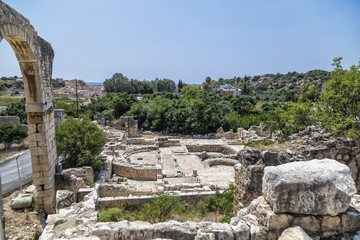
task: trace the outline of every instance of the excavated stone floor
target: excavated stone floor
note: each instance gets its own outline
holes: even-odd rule
[[[223,139],[196,139],[186,138],[184,139],[180,139],[180,146],[160,147],[158,151],[151,151],[135,153],[130,156],[130,160],[132,164],[160,164],[162,167],[162,172],[166,184],[198,183],[203,184],[216,186],[222,189],[226,189],[229,185],[229,183],[233,183],[235,175],[234,168],[233,166],[218,165],[210,166],[204,163],[197,153],[191,153],[187,150],[186,145],[225,145],[237,152],[243,148],[243,145],[228,145]],[[157,181],[149,181],[128,179],[126,184],[138,190],[153,190],[157,188]],[[136,144],[127,146],[130,148],[144,146]],[[194,169],[196,169],[198,176],[194,177]],[[181,176],[178,175],[178,167],[183,175]],[[212,153],[221,155],[219,152],[214,152]],[[158,155],[160,155],[160,159],[159,161]],[[211,154],[212,152],[207,152]]]

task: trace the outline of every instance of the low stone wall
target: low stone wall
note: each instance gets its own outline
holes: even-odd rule
[[[128,138],[127,140],[127,144],[130,145],[155,145],[155,140],[152,139],[148,140],[147,140],[143,138]]]
[[[18,125],[22,124],[20,122],[20,118],[17,116],[0,116],[0,124],[5,124]]]
[[[159,171],[159,168],[155,165],[133,165],[129,163],[127,163],[113,162],[113,167],[112,165],[113,170],[113,174],[115,174],[119,176],[124,177],[131,179],[144,180],[151,180],[156,181],[157,179],[157,175],[162,173],[161,172],[161,168]]]
[[[209,166],[210,167],[218,165],[222,165],[233,166],[238,163],[240,162],[238,160],[222,158],[215,158],[213,159],[208,159],[202,162],[205,164]]]
[[[120,184],[108,184],[104,183],[106,184],[99,184],[99,188],[98,189],[99,193],[99,197],[103,198],[108,197],[117,197],[124,196],[126,197],[130,195],[135,196],[155,195],[159,193],[158,192],[150,191],[140,191],[136,190],[128,185]]]
[[[343,234],[355,232],[360,229],[360,215],[359,211],[355,209],[355,205],[349,207],[347,211],[336,216],[323,215],[309,215],[289,213],[274,213],[268,202],[262,196],[250,202],[252,203],[247,208],[241,209],[237,216],[237,219],[232,219],[232,224],[236,221],[242,220],[250,223],[251,233],[250,239],[278,239],[282,232],[289,227],[299,226],[309,235],[314,239],[326,238],[331,239],[345,239],[340,237],[336,237],[337,234]],[[257,236],[262,236],[262,238],[253,238]],[[359,195],[352,199],[359,198],[360,197]]]
[[[79,189],[87,187],[85,183],[83,178],[74,176],[75,175],[65,175],[62,173],[56,173],[55,176],[55,181],[56,191],[61,190],[67,190],[72,192],[73,193],[71,197],[72,202],[76,202],[78,201],[77,196]]]
[[[144,147],[138,147],[130,148],[123,153],[123,157],[126,159],[130,157],[132,154],[144,152],[155,151],[159,150],[159,147],[155,146],[146,146]]]
[[[328,142],[327,145],[324,145],[316,147],[304,147],[301,151],[302,155],[308,160],[315,159],[322,159],[329,158],[337,160],[337,161],[346,165],[350,168],[353,179],[355,180],[358,191],[360,191],[360,149],[354,144],[348,143],[348,146],[336,146],[336,142]]]
[[[93,183],[94,181],[94,175],[93,170],[91,167],[85,166],[84,167],[78,168],[71,168],[63,170],[63,174],[66,176],[70,176],[73,175],[77,177],[85,178],[88,183]]]
[[[235,185],[234,200],[234,214],[236,215],[241,208],[248,205],[252,200],[262,195],[262,179],[264,172],[264,166],[260,165],[249,165],[249,166],[239,163],[235,165],[235,182],[234,187]]]
[[[218,158],[225,159],[231,159],[238,160],[239,158],[238,154],[231,154],[225,155],[221,153],[208,152],[204,151],[205,152],[198,153],[198,155],[202,161],[210,159],[220,159]]]
[[[345,140],[342,142],[340,138],[337,142],[333,141],[329,141],[323,142],[323,145],[315,147],[304,145],[299,147],[296,153],[289,150],[285,152],[275,152],[265,151],[261,152],[255,148],[249,148],[247,147],[240,151],[240,164],[235,165],[235,192],[234,211],[236,212],[243,206],[247,206],[251,200],[261,196],[263,171],[266,166],[274,166],[295,161],[306,161],[314,159],[321,159],[334,157],[337,161],[346,165],[350,168],[351,175],[355,182],[358,191],[360,191],[360,152],[359,148],[355,146],[353,142]],[[323,137],[317,137],[321,139]]]
[[[203,188],[205,185],[201,183],[179,183],[177,184],[165,184],[164,186],[164,190],[167,191],[180,191],[185,188],[190,189]],[[210,191],[210,187],[208,190]]]
[[[182,145],[181,144],[179,139],[170,139],[167,137],[158,137],[155,141],[155,146],[162,147],[178,146]]]
[[[113,197],[108,196],[104,197],[101,197],[101,194],[103,193],[105,187],[101,187],[103,188],[100,193],[100,198],[98,201],[99,207],[100,209],[104,209],[113,207],[120,206],[125,203],[130,205],[131,206],[138,206],[146,203],[150,203],[156,197],[156,193],[144,195],[137,194],[139,195],[132,194],[132,196],[130,197],[125,197],[125,195],[121,196]],[[211,192],[195,193],[179,193],[177,196],[181,197],[182,200],[186,202],[192,203],[196,203],[200,201],[204,201],[208,196],[215,196],[216,192],[214,191],[209,191]],[[113,189],[109,188],[105,191],[110,193]]]
[[[237,153],[230,147],[223,145],[213,144],[209,144],[207,145],[186,145],[187,150],[190,152],[218,152],[226,155],[235,154]]]

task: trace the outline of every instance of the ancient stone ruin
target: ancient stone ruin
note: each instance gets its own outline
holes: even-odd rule
[[[131,116],[122,116],[121,118],[120,116],[119,122],[120,128],[121,128],[125,129],[125,133],[127,136],[128,137],[139,137],[138,122],[138,121],[133,119],[135,118]]]
[[[252,239],[314,239],[343,236],[355,236],[360,229],[360,195],[354,194],[357,192],[353,170],[339,161],[327,159],[303,161],[297,156],[295,151],[277,152],[229,144],[224,137],[212,139],[193,139],[171,136],[159,136],[147,132],[143,137],[129,138],[122,132],[117,133],[109,129],[110,139],[102,154],[108,167],[101,175],[94,190],[89,189],[82,202],[72,204],[66,209],[60,209],[58,215],[51,215],[41,239],[63,239],[79,237],[87,239]],[[235,181],[235,216],[229,224],[210,222],[185,222],[171,221],[152,224],[145,222],[133,222],[125,221],[110,223],[99,223],[97,217],[99,208],[106,208],[117,206],[123,202],[135,206],[148,202],[157,194],[175,192],[186,201],[198,201],[214,193],[215,187],[230,181]],[[344,148],[339,143],[337,149],[346,155]],[[72,222],[76,222],[80,224],[73,227]],[[351,153],[355,160],[357,153]],[[223,177],[230,172],[229,177]],[[225,189],[226,185],[219,188]],[[63,193],[64,199],[67,193]]]
[[[302,236],[302,239],[318,239],[318,237],[328,237],[346,233],[354,233],[360,229],[360,195],[354,195],[356,189],[348,167],[333,160],[314,160],[307,162],[290,163],[274,167],[265,167],[263,195],[255,199],[246,208],[242,208],[229,224],[209,222],[185,222],[171,221],[153,224],[145,222],[133,222],[125,221],[109,223],[98,223],[97,218],[97,203],[102,190],[98,189],[85,196],[84,201],[80,203],[74,204],[55,215],[50,215],[41,239],[66,239],[70,238],[93,239],[160,239],[242,239],[246,240],[261,239],[294,239]],[[289,178],[294,168],[299,177]],[[297,178],[297,188],[301,191],[294,191],[293,182]],[[334,200],[333,204],[329,204],[329,199]],[[318,187],[324,190],[318,191]],[[71,223],[79,223],[75,226]]]
[[[54,179],[56,159],[55,129],[54,124],[53,101],[53,96],[51,88],[51,82],[52,67],[54,52],[50,44],[41,38],[37,33],[34,28],[26,18],[4,3],[0,0],[0,40],[5,39],[10,45],[14,51],[19,63],[24,82],[26,101],[26,110],[28,118],[28,129],[29,133],[33,176],[33,182],[36,186],[37,194],[35,198],[36,204],[45,209],[46,213],[54,213],[55,207],[55,190]]]

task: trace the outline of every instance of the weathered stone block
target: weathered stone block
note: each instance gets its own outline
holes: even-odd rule
[[[250,238],[250,227],[245,223],[246,222],[237,218],[233,218],[231,224],[230,223],[234,236],[235,239],[247,240]]]
[[[304,231],[301,227],[297,226],[295,227],[287,228],[287,229],[283,231],[283,232],[279,238],[279,240],[312,240],[312,238],[307,234]]]
[[[335,216],[340,213],[346,211],[350,204],[351,198],[356,192],[356,188],[348,167],[334,160],[325,159],[323,160],[314,160],[306,162],[297,162],[289,163],[275,167],[266,167],[263,179],[262,191],[265,198],[270,204],[274,212],[288,212],[304,214],[323,215],[328,215]]]
[[[323,232],[330,231],[336,231],[340,229],[341,229],[340,220],[341,219],[337,216],[331,217],[333,216],[324,216],[322,219],[321,229]]]
[[[281,164],[281,163],[278,158],[278,153],[276,152],[266,151],[262,151],[261,154],[262,159],[265,166],[276,166]]]
[[[321,231],[321,229],[320,220],[319,220],[313,216],[301,216],[295,218],[292,223],[292,226],[299,226],[307,232],[308,232],[314,235],[318,235]]]
[[[349,209],[346,213],[342,214],[341,215],[342,232],[349,232],[356,231],[360,229],[360,214],[359,212],[355,210]]]

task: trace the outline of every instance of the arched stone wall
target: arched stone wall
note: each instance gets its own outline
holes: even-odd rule
[[[27,19],[0,0],[0,41],[5,38],[9,43],[15,52],[23,76],[26,100],[26,109],[28,120],[28,128],[29,132],[33,178],[33,182],[36,187],[37,193],[35,202],[48,213],[54,213],[55,209],[55,181],[54,177],[55,173],[56,157],[55,131],[53,107],[53,96],[51,86],[51,78],[54,53],[50,44],[38,36],[34,28]]]

